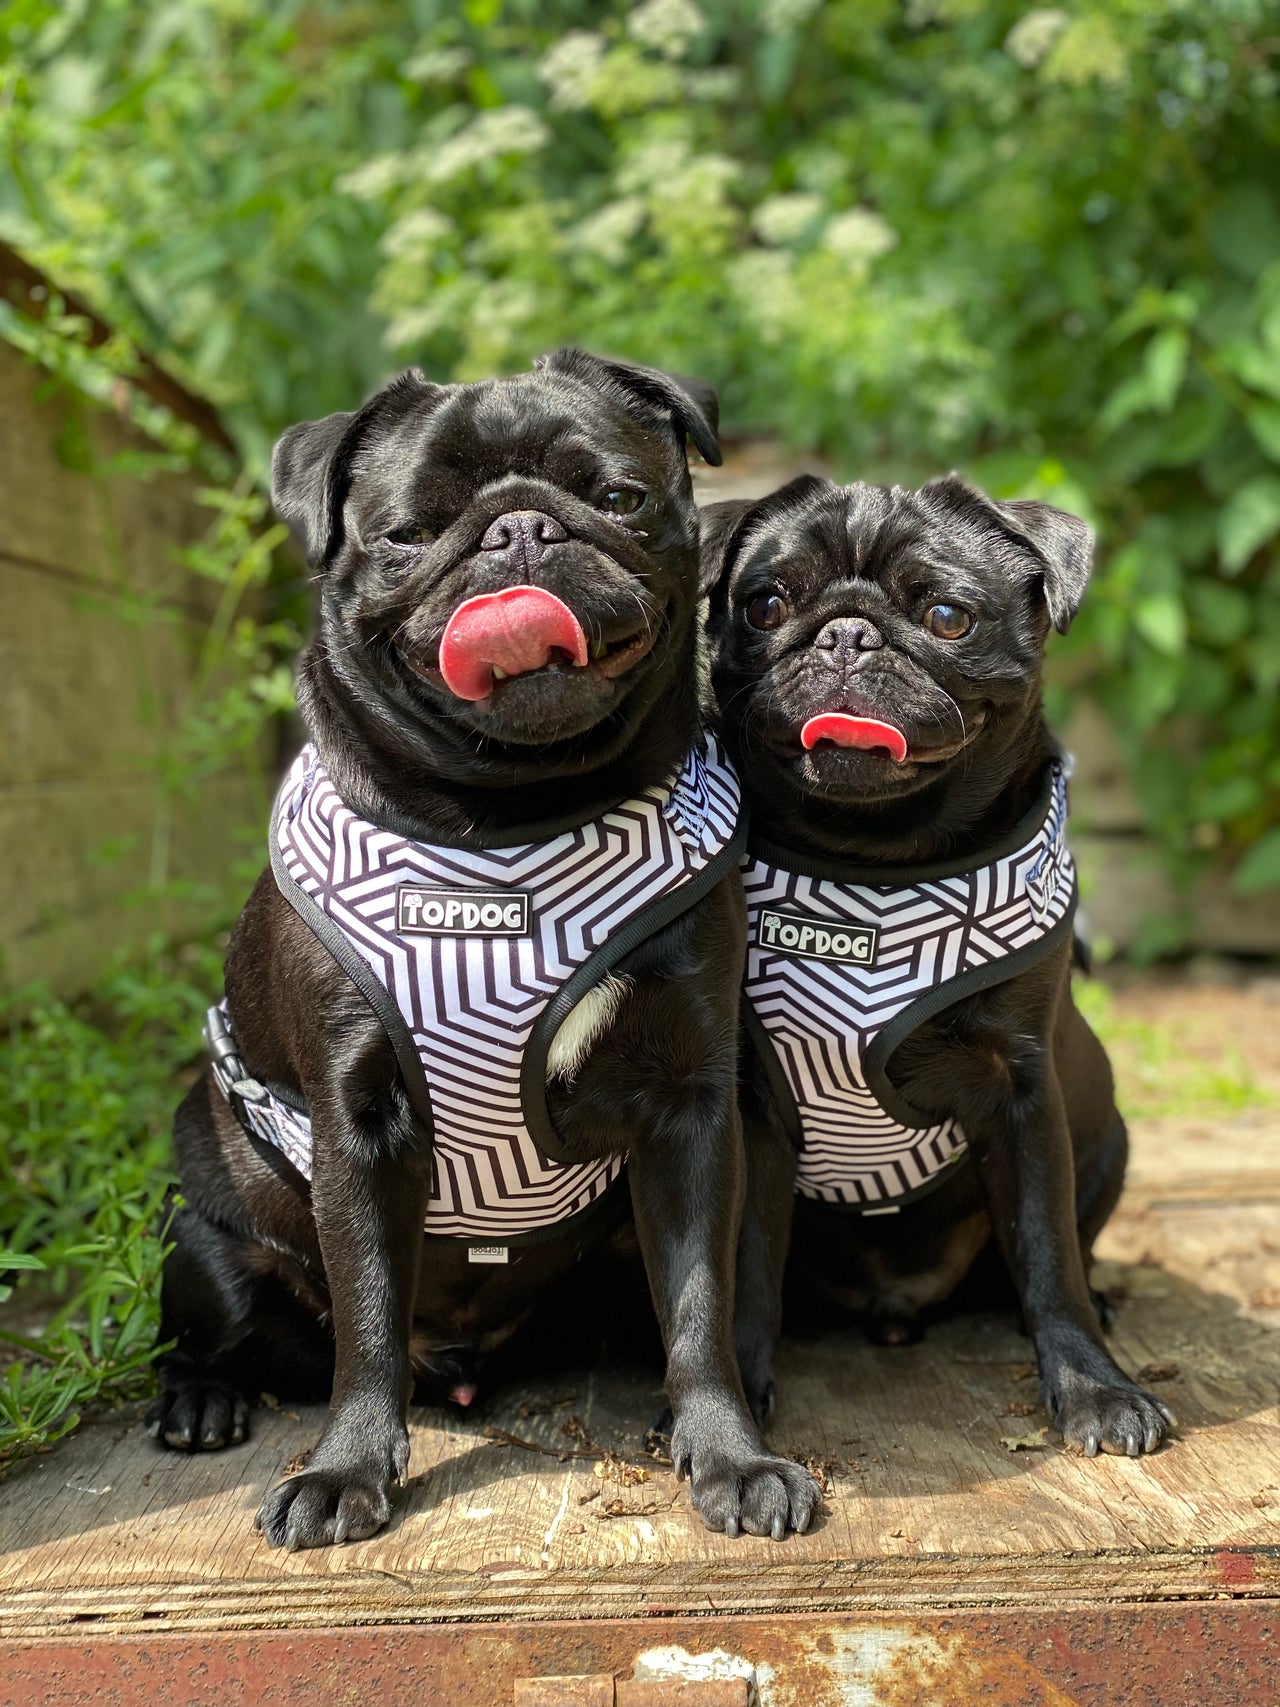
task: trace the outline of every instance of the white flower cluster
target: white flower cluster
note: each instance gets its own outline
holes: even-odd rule
[[[424,51],[407,61],[401,69],[404,78],[426,85],[449,83],[461,73],[472,61],[473,56],[468,49],[460,47],[440,47]]]
[[[825,210],[825,201],[820,195],[804,192],[791,192],[768,197],[757,206],[752,215],[752,228],[762,242],[771,246],[785,246],[796,242],[815,226]]]
[[[640,231],[646,216],[646,206],[641,198],[632,195],[606,203],[572,229],[568,235],[574,246],[588,253],[597,255],[611,265],[622,266],[627,262],[633,241]]]
[[[387,153],[370,159],[351,171],[336,178],[333,185],[336,190],[360,200],[374,200],[404,182],[407,168],[407,156],[397,153]]]
[[[767,34],[778,34],[795,30],[804,24],[820,7],[822,0],[761,0],[758,16],[761,27]]]
[[[686,54],[692,41],[704,29],[705,19],[693,0],[644,0],[628,15],[626,27],[633,39],[656,50],[669,59],[678,59]]]
[[[894,248],[899,240],[897,234],[882,216],[868,208],[855,208],[834,216],[829,222],[823,235],[823,246],[842,260],[852,264],[866,263]]]
[[[605,38],[596,32],[572,29],[545,53],[538,65],[538,75],[549,90],[549,104],[552,109],[565,111],[580,110],[589,106],[607,49]]]
[[[434,208],[424,207],[407,213],[390,227],[381,240],[379,249],[389,257],[396,258],[425,255],[457,231],[454,222]]]
[[[427,182],[438,184],[448,183],[476,167],[507,155],[533,152],[545,146],[551,137],[548,129],[533,110],[523,105],[513,104],[480,112],[470,123],[427,156],[423,163],[423,176]]]
[[[1004,42],[1005,52],[1025,69],[1033,69],[1043,61],[1069,20],[1067,12],[1060,8],[1037,8],[1026,13],[1012,26]]]

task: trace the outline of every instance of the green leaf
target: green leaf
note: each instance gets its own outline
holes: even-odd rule
[[[1280,476],[1267,474],[1252,478],[1230,498],[1223,510],[1218,523],[1218,544],[1223,566],[1229,574],[1238,573],[1259,549],[1280,530]]]
[[[1206,639],[1219,646],[1228,646],[1243,638],[1249,631],[1253,618],[1253,607],[1249,596],[1239,588],[1225,585],[1217,580],[1198,580],[1189,585],[1188,596],[1193,617],[1198,628]]]
[[[1175,593],[1154,592],[1143,595],[1136,603],[1133,614],[1134,626],[1153,648],[1169,657],[1176,657],[1185,650],[1187,635],[1186,613],[1182,601]]]
[[[1280,827],[1265,833],[1252,847],[1236,869],[1233,878],[1233,886],[1238,892],[1249,893],[1280,886]]]
[[[1255,440],[1272,460],[1280,462],[1280,402],[1268,399],[1256,402],[1246,412],[1246,421]]]
[[[1144,371],[1146,376],[1150,406],[1158,412],[1165,413],[1171,408],[1180,390],[1186,369],[1190,341],[1188,331],[1179,325],[1162,329],[1152,337],[1144,353]]]

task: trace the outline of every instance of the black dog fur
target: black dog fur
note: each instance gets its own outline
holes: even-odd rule
[[[720,571],[711,606],[712,675],[724,731],[759,828],[771,842],[805,855],[885,868],[982,855],[1031,809],[1056,748],[1041,711],[1041,664],[1050,622],[1064,632],[1080,605],[1089,575],[1093,539],[1084,523],[1042,502],[994,502],[954,475],[914,491],[832,483],[806,475],[762,501],[721,503],[703,513],[704,554]],[[1092,1244],[1120,1195],[1128,1145],[1105,1052],[1071,1000],[1069,941],[1025,973],[952,1006],[907,1037],[890,1060],[889,1076],[915,1110],[961,1120],[972,1160],[896,1216],[867,1220],[803,1198],[797,1199],[790,1271],[800,1290],[861,1315],[873,1338],[892,1343],[919,1336],[921,1312],[952,1294],[994,1232],[1039,1358],[1042,1398],[1067,1441],[1087,1453],[1153,1451],[1174,1419],[1163,1404],[1128,1379],[1109,1355],[1087,1279]],[[879,752],[800,744],[802,723],[824,709],[877,718],[903,730],[910,747],[901,765]],[[778,1158],[787,1139],[761,1061],[747,1041],[742,1109],[750,1153]],[[776,1252],[786,1247],[775,1192],[753,1191],[743,1235]],[[921,620],[937,604],[956,606],[975,620],[962,638],[936,638]],[[765,1335],[779,1308],[758,1279],[748,1334]],[[775,627],[752,627],[747,607],[773,596],[782,606],[753,608]]]
[[[320,624],[298,676],[301,711],[339,793],[358,812],[425,841],[458,840],[480,847],[545,838],[663,780],[697,739],[698,530],[684,450],[686,434],[708,460],[718,461],[715,394],[695,383],[565,349],[515,379],[445,387],[408,373],[355,412],[293,428],[276,447],[274,501],[304,541],[320,588]],[[510,1337],[554,1286],[571,1279],[588,1240],[607,1239],[626,1207],[578,1232],[524,1246],[509,1267],[469,1266],[464,1241],[423,1240],[431,1160],[386,1033],[355,986],[263,873],[233,933],[225,975],[230,1014],[248,1072],[303,1094],[311,1111],[314,1151],[311,1185],[255,1148],[206,1073],[177,1111],[176,1143],[184,1199],[163,1281],[161,1391],[149,1417],[152,1434],[178,1449],[213,1449],[244,1438],[254,1392],[332,1392],[328,1422],[307,1468],[268,1493],[257,1519],[271,1543],[299,1548],[370,1536],[386,1521],[409,1460],[406,1412],[412,1391],[439,1400]],[[819,1495],[805,1471],[763,1449],[735,1362],[731,1325],[734,1257],[745,1170],[736,1101],[736,1001],[745,926],[736,876],[620,962],[632,988],[572,1079],[548,1083],[548,1108],[569,1161],[627,1150],[630,1204],[665,1344],[675,1463],[710,1528],[775,1535],[807,1525]],[[447,617],[466,598],[533,579],[574,608],[591,640],[613,644],[648,628],[654,645],[624,674],[556,665],[505,681],[482,703],[453,698],[434,667]],[[500,550],[480,548],[490,524],[517,511],[552,520]],[[645,494],[631,514],[607,513],[617,487]]]

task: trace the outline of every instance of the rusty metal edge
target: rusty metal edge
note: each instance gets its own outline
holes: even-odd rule
[[[332,1700],[378,1700],[381,1707],[510,1707],[516,1679],[548,1674],[632,1676],[641,1652],[740,1655],[770,1681],[761,1698],[770,1707],[842,1707],[850,1680],[870,1680],[871,1690],[853,1698],[896,1707],[936,1698],[958,1707],[1201,1707],[1273,1707],[1280,1668],[1280,1599],[907,1613],[597,1620],[229,1634],[192,1637],[169,1633],[0,1646],[0,1707],[30,1707],[49,1701],[64,1707],[151,1707],[158,1694],[187,1707],[269,1699],[275,1707]]]

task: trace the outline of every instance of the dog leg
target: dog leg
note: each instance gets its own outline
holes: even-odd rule
[[[156,1362],[160,1391],[146,1413],[145,1425],[150,1436],[168,1447],[192,1452],[215,1450],[245,1441],[250,1430],[248,1388],[237,1351],[248,1333],[256,1285],[243,1257],[242,1243],[191,1209],[182,1208],[170,1227],[174,1244],[165,1261],[161,1289],[160,1343],[173,1342],[173,1348]]]
[[[744,1189],[741,1136],[732,1088],[733,1075],[708,1071],[678,1116],[669,1104],[633,1151],[629,1165],[638,1232],[667,1354],[666,1385],[674,1416],[670,1453],[678,1474],[691,1480],[691,1497],[708,1527],[734,1536],[742,1531],[782,1539],[789,1529],[805,1530],[821,1498],[815,1482],[800,1465],[766,1452],[744,1398],[732,1334],[736,1233]]]
[[[782,1288],[795,1202],[795,1154],[786,1134],[755,1118],[744,1117],[744,1137],[747,1166],[747,1187],[737,1253],[734,1323],[734,1345],[747,1403],[757,1424],[763,1428],[772,1413],[776,1398],[774,1357],[781,1326]]]
[[[403,1088],[387,1065],[384,1038],[351,1066],[338,1068],[319,1096],[309,1087],[314,1143],[312,1205],[332,1301],[336,1353],[333,1395],[325,1428],[306,1470],[271,1489],[258,1512],[257,1525],[272,1545],[297,1549],[368,1538],[389,1520],[392,1489],[405,1483],[409,1458],[407,1413],[412,1377],[409,1359],[410,1328],[430,1170]]]
[[[1166,1405],[1128,1379],[1107,1351],[1086,1278],[1075,1211],[1075,1182],[1066,1109],[1049,1048],[1035,1039],[1026,1040],[1009,1061],[1010,1094],[997,1106],[975,1107],[964,1120],[998,1240],[1010,1270],[1039,1359],[1042,1399],[1067,1443],[1091,1457],[1101,1451],[1134,1456],[1157,1449],[1176,1420]]]

